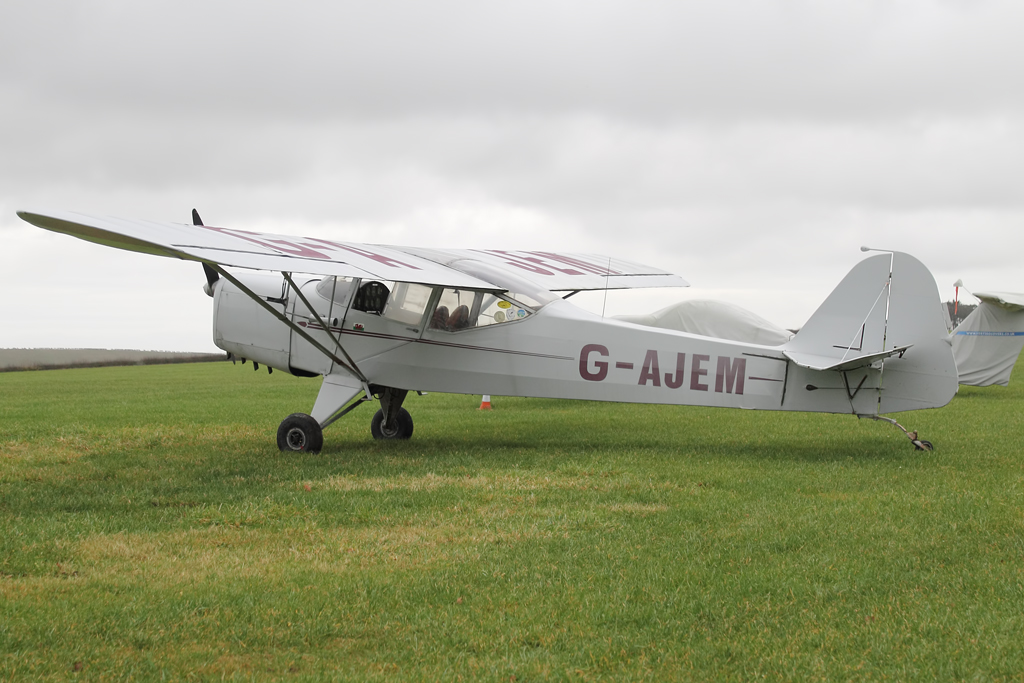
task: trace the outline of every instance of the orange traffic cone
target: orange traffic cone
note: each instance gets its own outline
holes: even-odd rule
[[[491,402],[490,395],[483,395],[481,404],[478,410],[491,410],[492,408]]]

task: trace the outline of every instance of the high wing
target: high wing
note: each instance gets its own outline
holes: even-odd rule
[[[481,289],[501,289],[494,284],[436,263],[385,247],[292,236],[260,233],[236,229],[91,216],[72,212],[38,213],[19,210],[18,215],[28,222],[39,227],[115,248],[194,261],[203,261],[231,267],[265,270],[308,273]]]
[[[546,252],[455,250],[441,250],[382,246],[264,233],[202,225],[167,223],[94,216],[72,212],[46,212],[19,211],[18,216],[39,227],[119,249],[240,268],[343,276],[454,287],[504,291],[504,286],[448,265],[460,261],[482,262],[503,271],[515,273],[549,290],[564,291],[642,287],[689,286],[684,279],[664,271],[622,260],[593,255]]]
[[[690,285],[684,279],[666,271],[637,263],[595,254],[561,253],[541,251],[487,250],[450,250],[404,247],[394,247],[400,251],[445,265],[469,261],[481,262],[518,275],[532,281],[550,291],[572,291],[664,287],[685,287]]]

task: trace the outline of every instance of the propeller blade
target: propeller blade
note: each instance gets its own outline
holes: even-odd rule
[[[203,266],[206,276],[208,284],[212,287],[214,283],[218,281],[220,276],[209,264],[203,262]]]
[[[210,267],[210,264],[203,261],[203,269],[206,273],[206,286],[202,289],[209,296],[213,296],[213,286],[220,278],[220,273]],[[199,215],[199,211],[193,210],[193,225],[203,225],[203,220]]]
[[[204,291],[210,296],[212,297],[214,284],[219,280],[219,274],[212,268],[207,263],[203,262],[203,266],[207,281],[207,285],[204,287]],[[198,226],[203,226],[204,224],[197,210],[193,207],[192,212],[192,217],[193,225]]]
[[[203,288],[207,295],[212,297],[213,295],[215,283],[219,280],[220,276],[210,265],[205,262],[202,262],[207,281],[207,283]]]

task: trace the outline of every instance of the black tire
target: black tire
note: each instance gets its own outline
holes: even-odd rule
[[[323,446],[323,435],[321,427],[313,418],[305,414],[297,413],[289,416],[282,421],[277,432],[277,445],[281,451],[290,452],[305,452],[316,453],[320,452]]]
[[[933,444],[929,441],[925,440],[920,440],[921,446],[915,445],[915,450],[930,451],[934,450]]]
[[[393,439],[408,440],[412,435],[414,426],[411,416],[406,409],[400,408],[396,417],[396,429],[392,432],[386,432],[382,429],[384,417],[382,410],[378,410],[372,419],[371,424],[371,433],[374,439]]]

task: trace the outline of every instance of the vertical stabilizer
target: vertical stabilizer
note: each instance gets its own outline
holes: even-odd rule
[[[957,372],[942,313],[940,297],[933,276],[920,261],[901,251],[870,256],[852,269],[783,351],[793,362],[806,368],[822,368],[839,373],[862,367],[876,371],[865,386],[874,397],[874,410],[867,411],[862,396],[855,411],[884,413],[943,406],[951,400],[957,389]]]

